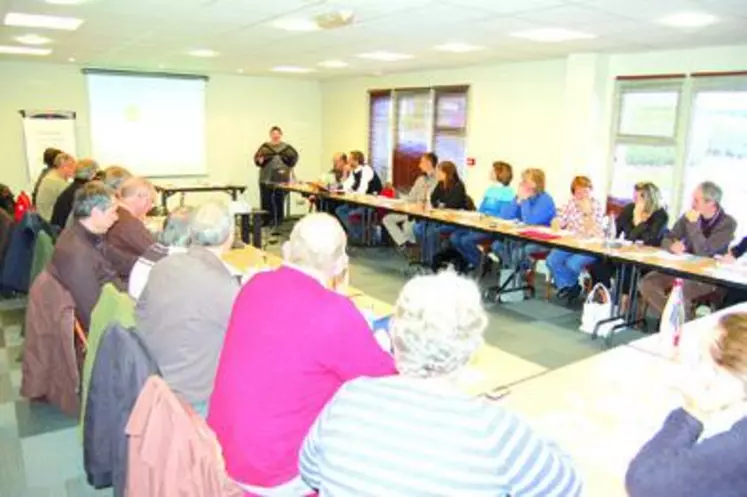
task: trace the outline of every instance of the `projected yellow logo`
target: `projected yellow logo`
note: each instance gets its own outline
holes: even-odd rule
[[[134,105],[128,105],[124,110],[124,115],[126,120],[130,122],[135,122],[140,120],[140,110],[138,106]]]

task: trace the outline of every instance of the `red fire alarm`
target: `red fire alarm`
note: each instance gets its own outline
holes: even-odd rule
[[[466,160],[466,165],[470,167],[475,166],[476,162],[475,158],[471,157],[468,157]]]

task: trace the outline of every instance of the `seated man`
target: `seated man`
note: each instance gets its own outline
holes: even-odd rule
[[[94,179],[98,171],[98,165],[93,159],[83,159],[78,162],[75,169],[73,180],[58,197],[55,203],[50,221],[54,225],[63,228],[67,226],[76,192],[85,184]]]
[[[436,168],[438,164],[438,158],[435,153],[429,152],[420,157],[419,168],[422,173],[416,180],[406,197],[406,202],[424,204],[430,202],[431,195],[438,184],[438,180],[436,176]],[[401,251],[405,250],[407,244],[414,244],[416,241],[414,230],[415,222],[409,219],[406,214],[391,212],[384,216],[382,220],[382,224],[389,234],[394,242],[397,249]]]
[[[205,417],[219,358],[233,303],[240,286],[222,261],[221,256],[232,247],[234,236],[234,219],[226,206],[212,202],[201,205],[194,214],[191,224],[191,247],[184,253],[177,253],[163,259],[154,265],[136,307],[136,324],[169,386],[200,414]]]
[[[311,492],[298,475],[298,453],[306,433],[323,407],[344,382],[362,376],[382,376],[395,374],[393,360],[378,344],[366,320],[350,300],[333,289],[347,271],[346,236],[338,222],[326,213],[310,214],[296,224],[283,250],[286,264],[278,269],[257,274],[243,287],[235,303],[220,362],[211,401],[208,422],[221,444],[228,474],[251,494],[301,496]]]
[[[662,247],[675,254],[691,254],[704,257],[710,257],[726,254],[736,232],[736,221],[723,210],[720,204],[722,197],[722,189],[712,182],[707,181],[700,184],[693,193],[691,209],[677,221],[671,231],[663,238]],[[675,278],[669,275],[658,272],[651,272],[642,279],[640,285],[640,292],[643,299],[656,314],[660,316],[665,306]],[[688,279],[683,286],[683,298],[688,318],[693,315],[692,304],[694,300],[712,293],[716,290],[715,286]]]
[[[359,151],[352,151],[349,155],[350,161],[349,166],[349,173],[343,184],[343,190],[348,193],[375,195],[379,194],[383,188],[382,181],[376,172],[370,165],[365,163],[365,157],[363,153]],[[358,216],[363,217],[367,209],[366,207],[361,207],[351,204],[344,204],[339,207],[335,211],[338,218],[345,228],[350,238],[357,241],[361,240],[363,233],[363,223],[355,224],[351,223],[351,216]]]
[[[82,186],[76,194],[72,212],[74,223],[62,232],[56,244],[49,268],[52,275],[71,293],[76,305],[76,316],[84,329],[89,329],[90,315],[99,298],[102,285],[111,282],[122,291],[127,287],[118,275],[123,270],[114,264],[120,260],[110,256],[111,251],[106,242],[104,236],[117,219],[117,207],[114,192],[99,181],[94,181]]]
[[[124,167],[114,165],[116,166],[110,166],[103,170],[103,176],[102,181],[115,192],[119,192],[121,187],[124,182],[133,177],[132,173]]]
[[[107,234],[107,242],[125,257],[129,257],[131,261],[130,266],[152,246],[155,241],[154,237],[144,224],[144,218],[153,206],[153,199],[154,191],[152,185],[146,178],[133,177],[124,181],[117,192],[119,197],[118,220]],[[129,273],[125,276],[129,277]]]
[[[61,194],[68,186],[68,180],[74,175],[77,160],[67,153],[60,153],[55,156],[53,169],[49,171],[39,183],[35,204],[38,213],[45,221],[51,221],[54,207],[57,200]]]
[[[539,437],[524,420],[498,403],[467,393],[460,380],[473,374],[467,368],[471,358],[481,346],[488,319],[482,306],[480,292],[475,283],[447,271],[433,276],[417,277],[406,284],[399,297],[390,327],[399,376],[356,379],[343,385],[317,418],[305,440],[299,460],[302,478],[321,495],[428,496],[495,496],[534,497],[541,496],[574,497],[581,495],[581,480],[570,459],[552,444]]]
[[[128,284],[128,290],[130,295],[134,300],[138,300],[149,277],[152,267],[160,260],[171,254],[186,252],[191,240],[190,226],[192,211],[192,207],[184,206],[170,212],[164,223],[163,229],[159,234],[155,243],[137,260],[132,269]]]

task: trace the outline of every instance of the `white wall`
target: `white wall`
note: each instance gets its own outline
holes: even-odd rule
[[[449,70],[406,73],[380,77],[336,79],[322,83],[323,115],[323,157],[330,157],[334,152],[366,147],[368,128],[368,90],[403,87],[470,84],[470,103],[468,119],[468,156],[477,158],[477,166],[468,170],[467,185],[471,194],[479,198],[486,186],[490,162],[497,159],[507,160],[518,169],[534,166],[543,168],[547,173],[549,189],[558,202],[564,202],[569,195],[569,182],[574,174],[590,175],[600,191],[607,187],[615,78],[620,75],[660,74],[678,72],[747,70],[747,46],[735,46],[627,54],[574,54],[566,58],[548,61],[487,65]]]
[[[266,137],[270,126],[277,124],[284,129],[286,139],[299,150],[301,157],[297,170],[298,176],[313,178],[319,175],[321,152],[321,101],[320,88],[318,82],[278,78],[264,78],[244,76],[211,75],[207,87],[207,176],[161,179],[157,181],[179,184],[200,182],[248,184],[251,202],[258,206],[257,187],[257,171],[250,160],[256,149]],[[29,188],[30,181],[27,172],[21,122],[18,109],[72,110],[77,112],[78,155],[83,158],[91,152],[89,131],[88,102],[85,77],[77,67],[51,64],[16,62],[0,62],[0,150],[3,156],[3,165],[0,174],[0,182],[7,184],[16,191]]]

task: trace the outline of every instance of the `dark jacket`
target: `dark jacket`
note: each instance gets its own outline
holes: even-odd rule
[[[707,220],[701,218],[694,222],[690,222],[684,215],[677,221],[672,229],[664,238],[661,246],[667,250],[674,242],[679,241],[685,244],[687,252],[697,256],[709,257],[726,253],[730,244],[733,240],[736,229],[736,220],[720,209],[714,218]]]
[[[730,252],[734,258],[738,258],[742,257],[747,250],[747,237],[744,237],[740,242],[740,243],[730,249]]]
[[[102,236],[91,233],[80,223],[76,221],[72,226],[64,230],[56,245],[50,265],[50,271],[72,295],[76,305],[76,315],[84,329],[88,330],[91,312],[99,298],[102,285],[111,282],[121,291],[126,291],[126,285],[119,275],[117,270],[110,260],[110,249]]]
[[[0,209],[0,277],[2,274],[2,269],[4,266],[5,256],[9,243],[13,229],[14,223],[12,214],[8,214],[4,209]]]
[[[86,180],[76,179],[59,195],[55,203],[50,221],[51,224],[60,228],[64,228],[71,213],[76,192],[88,182]]]
[[[97,488],[114,487],[114,496],[119,497],[124,495],[126,480],[127,442],[125,430],[130,415],[142,388],[149,376],[156,374],[160,376],[158,368],[136,330],[125,328],[118,324],[114,324],[107,329],[100,343],[94,364],[85,413],[84,444],[84,466],[89,484]]]
[[[109,246],[112,250],[112,256],[117,257],[124,260],[127,270],[122,276],[125,280],[129,278],[129,275],[133,265],[155,242],[155,238],[142,221],[134,216],[126,209],[120,207],[117,211],[119,219],[110,229],[106,235],[106,240]],[[112,260],[113,265],[117,265],[117,260]]]
[[[431,195],[431,202],[432,206],[437,208],[458,209],[467,209],[468,205],[466,191],[464,185],[461,181],[457,181],[447,190],[445,189],[443,183],[439,182]]]
[[[27,293],[29,289],[31,268],[37,236],[40,230],[46,231],[54,241],[58,231],[34,212],[26,212],[20,222],[15,224],[11,230],[6,254],[3,266],[1,283],[4,290],[10,290],[18,292]]]
[[[26,312],[24,353],[23,357],[21,395],[29,399],[43,398],[69,416],[77,417],[79,410],[78,390],[79,386],[79,373],[74,342],[74,304],[71,295],[46,271],[42,271],[30,289]]]
[[[742,497],[747,495],[747,453],[744,442],[747,437],[747,419],[741,419],[729,430],[697,442],[703,430],[703,424],[682,409],[671,412],[661,429],[641,450],[632,461],[626,474],[626,485],[629,497],[717,497]]]
[[[663,236],[668,223],[668,215],[665,209],[661,208],[652,213],[648,219],[637,226],[633,223],[635,204],[629,202],[618,215],[616,225],[618,238],[622,233],[625,239],[634,242],[641,241],[644,245],[653,246],[661,246]]]

